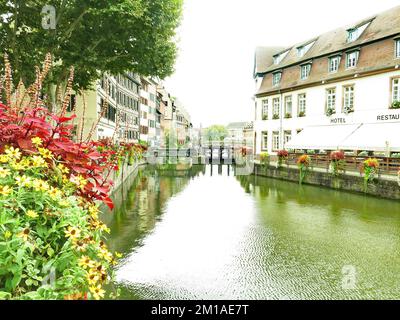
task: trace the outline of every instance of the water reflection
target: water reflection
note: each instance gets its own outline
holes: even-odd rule
[[[118,194],[118,211],[105,217],[112,231],[109,243],[112,249],[124,253],[124,259],[117,271],[118,284],[123,290],[122,298],[137,299],[274,299],[297,298],[301,299],[322,298],[399,298],[400,245],[400,215],[398,202],[378,199],[358,195],[251,176],[234,177],[234,169],[228,166],[196,166],[192,170],[177,173],[141,170],[130,190],[122,190]],[[355,266],[357,273],[357,287],[353,290],[342,290],[342,268],[347,265]]]

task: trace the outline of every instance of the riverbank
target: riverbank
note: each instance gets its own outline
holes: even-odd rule
[[[303,184],[315,185],[343,191],[368,194],[369,195],[389,199],[400,200],[400,187],[397,181],[394,177],[386,176],[381,176],[372,183],[368,183],[368,187],[365,191],[364,179],[358,172],[349,172],[339,174],[335,176],[325,170],[319,168],[309,169]],[[262,165],[255,162],[253,174],[257,176],[261,176],[299,183],[299,169],[294,166],[285,166],[278,168],[274,164],[266,165]]]

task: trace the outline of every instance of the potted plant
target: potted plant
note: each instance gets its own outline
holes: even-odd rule
[[[336,114],[336,112],[335,108],[331,107],[328,107],[326,111],[326,116],[330,117],[331,116],[334,114]]]
[[[280,114],[274,114],[273,116],[273,120],[276,120],[280,118],[279,115]]]
[[[379,170],[379,161],[375,158],[369,158],[363,162],[363,164],[362,168],[364,172],[364,183],[365,191],[367,190],[368,184],[368,183],[373,182],[377,175]]]
[[[298,117],[305,117],[306,115],[307,114],[303,111],[301,111],[300,113],[299,111]]]
[[[286,162],[288,158],[289,153],[287,153],[289,152],[285,150],[281,150],[277,152],[278,160],[278,167],[281,167],[284,161],[285,162]]]
[[[345,155],[343,151],[332,151],[330,155],[330,167],[331,171],[334,176],[337,176],[340,170],[344,171],[345,165]]]
[[[263,114],[262,117],[263,122],[264,121],[268,120],[268,115],[267,114]]]
[[[309,167],[311,163],[311,158],[307,155],[303,155],[298,158],[297,164],[299,168],[300,173],[299,178],[299,183],[301,184],[303,183],[309,169]]]
[[[285,119],[289,119],[292,118],[292,114],[290,113],[286,113],[285,115]]]
[[[391,104],[390,109],[399,109],[400,107],[400,101],[395,101]]]
[[[260,161],[261,165],[265,166],[268,165],[269,165],[270,158],[268,153],[266,152],[264,152],[260,154]]]

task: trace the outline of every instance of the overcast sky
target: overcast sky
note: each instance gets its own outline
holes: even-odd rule
[[[201,123],[203,127],[213,124],[225,124],[236,121],[248,121],[253,119],[253,97],[255,87],[252,75],[254,63],[254,51],[257,46],[290,46],[296,43],[307,40],[330,30],[347,25],[400,4],[400,0],[336,0],[332,1],[316,0],[185,0],[184,18],[179,31],[179,46],[180,50],[175,73],[172,77],[166,80],[166,88],[183,103],[192,117],[193,124],[198,127]]]

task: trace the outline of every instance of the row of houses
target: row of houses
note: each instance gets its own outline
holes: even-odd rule
[[[135,143],[144,143],[152,147],[163,147],[166,143],[166,137],[175,137],[177,145],[185,145],[190,141],[192,125],[191,118],[181,102],[168,92],[161,82],[153,78],[144,77],[134,73],[129,72],[115,76],[105,74],[94,86],[93,90],[85,92],[78,96],[72,95],[70,110],[75,110],[77,117],[75,121],[76,133],[82,133],[84,138],[92,134],[92,140],[112,139],[116,142]],[[98,122],[97,128],[93,125]]]
[[[356,153],[362,151],[391,154],[400,152],[400,6],[349,25],[321,35],[289,47],[261,47],[256,50],[255,59],[254,76],[256,87],[255,100],[253,141],[255,153],[267,152],[273,154],[281,149],[302,150],[334,150],[338,149]]]

